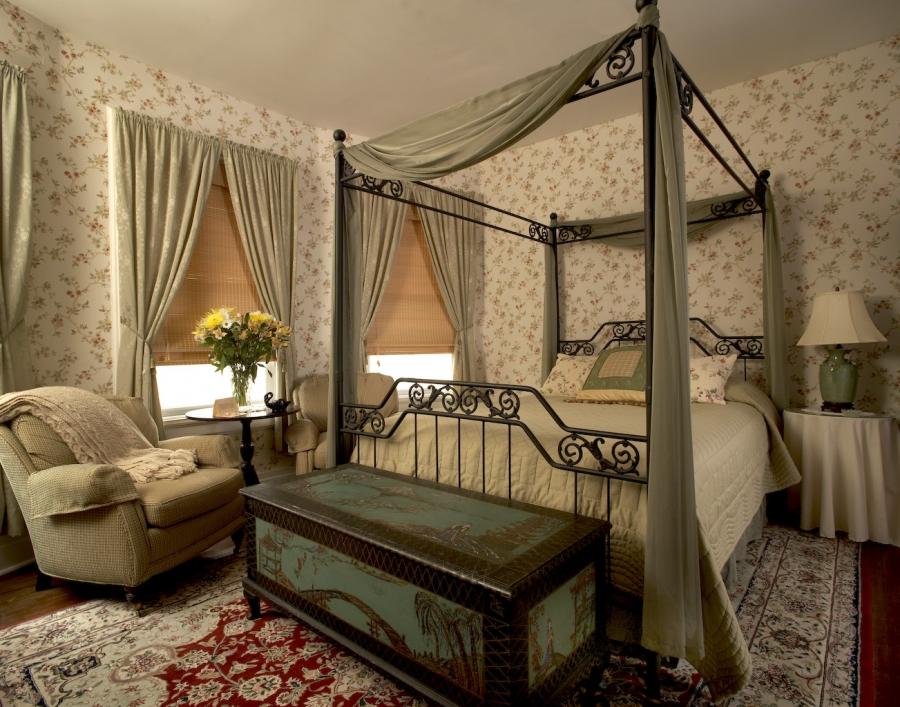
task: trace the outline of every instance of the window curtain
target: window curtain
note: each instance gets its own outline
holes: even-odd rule
[[[351,223],[349,254],[352,262],[352,273],[346,286],[354,293],[353,297],[356,304],[352,311],[350,336],[355,350],[354,359],[357,363],[359,372],[367,370],[365,339],[370,330],[387,285],[407,216],[408,206],[404,203],[358,191],[350,191],[346,195]]]
[[[275,317],[290,326],[293,321],[292,313],[295,245],[300,225],[300,213],[298,199],[298,162],[228,142],[222,149],[227,182],[241,238],[257,290],[264,308]],[[289,398],[293,389],[294,369],[293,349],[290,345],[278,354],[276,381],[276,398]],[[276,446],[281,447],[282,427],[276,426]]]
[[[453,376],[455,380],[478,381],[483,380],[483,373],[477,367],[476,345],[474,323],[476,300],[473,284],[481,265],[479,261],[481,228],[476,224],[423,208],[419,210],[425,233],[425,238],[439,290],[455,333],[453,359]],[[418,185],[412,185],[413,199],[419,203],[475,219],[482,219],[481,208],[476,205]]]
[[[31,140],[25,76],[21,69],[0,60],[0,394],[30,388],[34,385],[25,315],[32,244],[31,221],[32,176],[31,163]],[[0,534],[21,535],[24,530],[24,520],[4,474],[0,471]]]
[[[782,252],[778,216],[771,187],[766,184],[763,265],[763,323],[766,348],[765,369],[769,395],[779,410],[785,409],[788,405],[787,383],[786,342],[784,315],[784,291],[782,271]]]
[[[110,140],[111,188],[115,211],[117,288],[115,294],[120,327],[114,382],[115,394],[141,397],[162,432],[162,418],[150,346],[159,329],[171,302],[186,273],[220,152],[217,140],[196,135],[159,121],[116,108],[112,115]]]

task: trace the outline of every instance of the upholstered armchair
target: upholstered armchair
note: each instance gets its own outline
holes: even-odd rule
[[[131,600],[134,588],[152,576],[177,565],[231,535],[238,548],[244,525],[243,500],[239,493],[243,483],[235,441],[220,435],[186,437],[159,441],[157,427],[139,398],[113,398],[109,399],[130,418],[153,445],[173,449],[193,448],[198,451],[199,470],[178,478],[135,485],[128,473],[108,464],[78,464],[68,445],[42,420],[26,413],[0,426],[0,463],[24,516],[39,570],[38,589],[49,585],[49,576],[84,582],[122,585]]]
[[[288,428],[285,437],[289,452],[295,455],[295,468],[298,475],[325,468],[327,455],[326,438],[328,411],[328,375],[313,375],[304,379],[292,392],[293,403],[299,409],[297,418]],[[359,375],[357,386],[358,399],[367,405],[381,403],[394,381],[390,376],[378,373],[365,373]],[[398,411],[398,397],[396,390],[381,411],[385,417]]]

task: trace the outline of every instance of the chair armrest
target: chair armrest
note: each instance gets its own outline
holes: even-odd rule
[[[159,441],[159,447],[171,450],[188,449],[196,451],[199,466],[225,468],[236,468],[240,466],[240,458],[235,440],[225,435],[193,435]]]
[[[289,426],[285,434],[285,441],[287,445],[289,453],[295,454],[306,451],[314,450],[318,444],[319,431],[317,427],[311,420],[300,418]]]
[[[31,504],[32,518],[38,518],[74,513],[132,501],[139,498],[133,481],[127,473],[115,466],[102,464],[73,464],[54,467],[29,475],[27,489]]]

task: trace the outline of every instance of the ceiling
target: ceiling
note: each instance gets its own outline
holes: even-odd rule
[[[16,4],[52,26],[183,77],[324,128],[341,127],[355,135],[374,136],[439,109],[494,88],[549,65],[630,25],[636,18],[633,0],[348,0],[12,0]],[[660,0],[661,24],[673,51],[704,92],[872,42],[900,32],[900,1],[890,0]],[[632,88],[570,105],[530,137],[530,142],[633,113],[639,109],[639,92]]]

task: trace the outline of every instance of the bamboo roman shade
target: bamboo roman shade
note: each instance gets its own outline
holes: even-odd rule
[[[194,364],[208,363],[208,352],[194,341],[192,332],[197,321],[210,309],[227,305],[243,312],[261,309],[260,301],[240,237],[228,189],[220,167],[215,172],[201,226],[185,278],[175,297],[152,347],[155,365]]]
[[[454,330],[449,319],[436,281],[421,222],[415,209],[410,206],[397,249],[387,286],[366,339],[367,354],[415,354],[452,352],[454,347]]]

